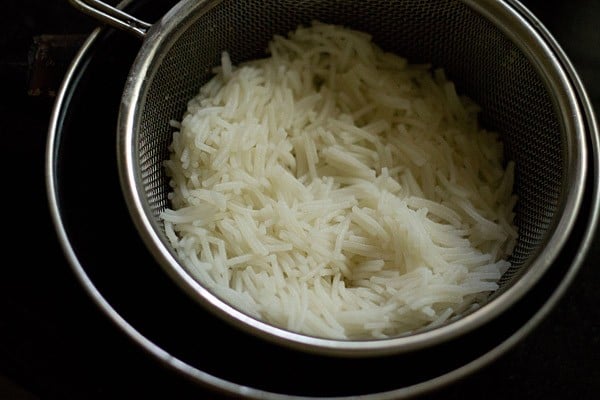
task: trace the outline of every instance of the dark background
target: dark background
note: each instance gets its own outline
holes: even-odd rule
[[[80,42],[96,25],[95,21],[72,8],[66,0],[4,0],[0,13],[0,123],[3,180],[2,207],[3,256],[0,277],[0,399],[105,399],[138,397],[199,398],[211,397],[198,388],[167,370],[130,341],[99,309],[80,285],[60,249],[48,211],[44,172],[47,131],[55,94],[63,74]],[[552,311],[532,333],[496,361],[481,370],[426,397],[437,398],[541,399],[551,398],[600,399],[600,271],[598,263],[600,249],[595,244],[566,294]],[[527,0],[522,2],[533,11],[559,42],[579,73],[598,113],[600,101],[600,1]],[[64,46],[54,52],[51,62],[40,58],[44,46],[54,46],[48,39],[67,34],[59,39]]]

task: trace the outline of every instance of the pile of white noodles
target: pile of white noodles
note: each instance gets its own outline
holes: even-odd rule
[[[503,164],[503,148],[497,134],[482,130],[477,123],[478,105],[458,95],[442,70],[413,64],[374,45],[368,34],[317,22],[309,27],[300,27],[287,37],[275,36],[268,46],[270,57],[233,66],[226,52],[215,75],[190,102],[182,121],[171,122],[176,129],[165,166],[172,181],[171,206],[162,215],[168,237],[192,276],[230,304],[262,320],[290,330],[327,338],[382,338],[441,324],[498,288],[497,281],[510,264],[506,260],[518,237],[513,220],[516,197],[512,194],[514,163]]]

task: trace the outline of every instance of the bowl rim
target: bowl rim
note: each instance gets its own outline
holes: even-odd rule
[[[74,274],[86,292],[103,313],[128,337],[155,358],[168,367],[216,390],[234,394],[251,396],[252,398],[291,399],[295,397],[272,394],[231,383],[197,369],[175,358],[141,333],[117,312],[96,287],[84,268],[71,245],[61,214],[58,182],[56,175],[56,166],[62,119],[62,114],[70,101],[69,94],[73,86],[77,84],[77,75],[98,39],[99,35],[106,28],[97,28],[90,35],[79,51],[66,74],[56,99],[49,122],[45,164],[46,170],[46,186],[50,213],[61,247]],[[578,249],[559,287],[531,319],[516,332],[498,346],[472,362],[451,372],[420,384],[389,392],[388,395],[365,396],[364,399],[390,399],[405,398],[424,393],[456,380],[479,369],[510,349],[536,326],[550,311],[562,296],[573,280],[592,243],[600,216],[600,189],[598,185],[591,184],[592,192],[589,215],[581,216],[589,220]],[[597,125],[592,106],[581,81],[570,67],[570,76],[584,106],[589,132],[588,140],[592,151],[589,163],[594,172],[593,178],[597,181],[600,176],[600,147]],[[130,4],[132,0],[123,0],[122,6]]]

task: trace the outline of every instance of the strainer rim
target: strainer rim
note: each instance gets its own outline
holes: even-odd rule
[[[492,21],[501,29],[500,17],[520,22],[521,33],[502,31],[508,35],[529,35],[531,43],[545,55],[544,59],[559,76],[551,80],[555,90],[559,88],[569,101],[559,98],[564,120],[573,122],[571,128],[576,142],[567,147],[577,152],[567,156],[574,165],[569,165],[572,188],[563,202],[554,231],[548,238],[548,245],[542,254],[536,256],[530,267],[517,282],[489,303],[447,325],[409,335],[385,339],[343,340],[314,337],[280,328],[249,316],[228,304],[190,276],[158,234],[156,223],[148,216],[152,214],[138,190],[143,185],[137,167],[136,129],[146,90],[156,70],[157,62],[168,51],[160,51],[173,45],[189,24],[189,16],[206,12],[222,1],[218,0],[199,1],[195,0],[184,0],[179,3],[149,30],[131,70],[124,92],[119,115],[117,148],[121,183],[127,205],[135,225],[152,254],[166,271],[187,293],[212,312],[247,331],[281,344],[324,354],[347,356],[372,356],[416,350],[446,341],[479,327],[507,310],[536,283],[558,255],[570,233],[580,211],[587,172],[587,156],[584,137],[585,129],[578,102],[570,80],[564,71],[565,66],[556,52],[557,44],[534,16],[516,1],[466,0],[461,1]],[[528,49],[521,49],[535,62]],[[537,63],[536,68],[551,68]]]

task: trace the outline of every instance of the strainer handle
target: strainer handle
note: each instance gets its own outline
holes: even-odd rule
[[[85,13],[104,23],[106,23],[116,28],[132,33],[141,38],[144,38],[146,33],[151,26],[151,24],[140,20],[122,11],[115,7],[111,6],[100,0],[69,0],[73,6]]]

